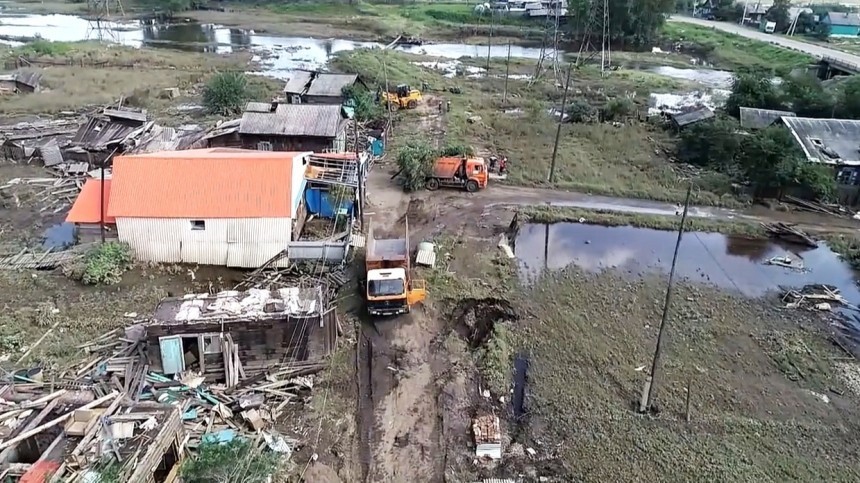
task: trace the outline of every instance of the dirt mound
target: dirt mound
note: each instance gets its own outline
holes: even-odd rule
[[[435,216],[431,217],[430,208],[426,204],[424,200],[412,198],[409,202],[406,213],[400,217],[399,221],[402,222],[407,219],[411,225],[416,226],[426,224]]]
[[[451,315],[451,319],[454,323],[457,331],[468,343],[472,349],[476,349],[484,345],[493,334],[497,322],[511,321],[519,318],[508,301],[492,298],[475,299],[471,297],[458,302]]]

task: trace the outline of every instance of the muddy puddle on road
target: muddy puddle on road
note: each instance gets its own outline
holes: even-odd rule
[[[759,296],[782,287],[800,287],[810,284],[826,284],[836,286],[848,301],[856,305],[860,303],[860,291],[856,283],[858,275],[833,252],[823,244],[814,249],[796,245],[776,243],[765,239],[756,239],[712,233],[691,232],[684,235],[680,248],[676,272],[679,277],[740,291],[747,296]],[[515,239],[514,251],[518,261],[521,280],[532,282],[545,270],[557,270],[573,265],[592,272],[608,269],[616,269],[633,274],[657,271],[668,274],[678,233],[631,227],[610,227],[572,223],[522,225]],[[805,270],[801,271],[763,263],[771,258],[784,256],[801,261]]]

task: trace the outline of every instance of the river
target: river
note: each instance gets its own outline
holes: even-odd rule
[[[40,37],[47,40],[70,42],[88,40],[106,41],[134,47],[150,47],[206,53],[224,54],[239,50],[247,50],[257,53],[263,67],[263,74],[285,79],[293,69],[319,69],[325,66],[335,53],[362,48],[382,47],[382,43],[357,41],[345,39],[275,36],[244,29],[179,20],[167,24],[151,20],[131,20],[123,22],[99,22],[72,15],[56,14],[19,14],[0,11],[0,33],[8,39]],[[506,57],[508,45],[477,45],[457,43],[432,43],[419,46],[399,45],[395,50],[445,59],[458,59],[462,57],[486,57],[489,49],[490,57]],[[663,66],[657,66],[646,69],[668,77],[699,82],[706,88],[724,88],[731,83],[731,73],[707,69],[681,69]],[[511,58],[539,59],[541,54],[541,48],[512,45]],[[14,40],[5,42],[15,45]]]

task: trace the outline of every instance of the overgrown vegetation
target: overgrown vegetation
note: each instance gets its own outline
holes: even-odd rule
[[[244,109],[245,105],[252,95],[249,88],[247,76],[243,72],[233,71],[231,72],[221,72],[214,75],[207,83],[203,92],[203,102],[205,107],[212,113],[222,115],[236,115],[241,113]]]
[[[205,443],[201,445],[195,458],[190,458],[182,465],[181,474],[184,482],[189,483],[261,483],[266,482],[278,467],[279,457],[276,453],[268,452],[262,452],[253,446],[249,441],[242,439],[235,439],[227,443]]]
[[[831,234],[825,237],[828,246],[831,250],[840,255],[841,258],[849,264],[856,270],[860,270],[860,239],[853,235],[835,234]]]
[[[438,153],[427,142],[415,142],[409,143],[398,151],[397,158],[397,165],[400,170],[403,181],[403,186],[406,191],[416,191],[424,188],[427,178],[431,173],[434,160],[438,157]]]
[[[806,54],[767,43],[705,27],[677,22],[667,22],[662,29],[665,39],[680,44],[684,50],[697,54],[718,67],[738,71],[764,71],[785,74],[797,67],[813,64],[816,59]]]
[[[378,102],[375,93],[362,88],[351,85],[343,88],[343,94],[347,101],[355,110],[355,120],[362,122],[366,122],[381,119],[385,114],[385,110],[380,102]]]
[[[64,272],[68,277],[82,282],[89,285],[112,285],[120,282],[123,274],[131,267],[133,259],[131,250],[127,244],[118,242],[106,242],[92,249],[80,260],[64,267]]]
[[[633,213],[624,213],[602,210],[595,210],[566,207],[529,206],[521,208],[517,212],[521,222],[545,223],[576,222],[606,226],[631,226],[658,230],[675,231],[679,229],[680,217],[672,215],[653,215]],[[725,220],[710,218],[701,218],[688,216],[685,226],[686,231],[712,232],[753,237],[764,237],[765,233],[759,224],[751,222],[736,220]]]

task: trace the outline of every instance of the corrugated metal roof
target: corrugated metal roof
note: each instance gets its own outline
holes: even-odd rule
[[[860,165],[860,152],[858,148],[860,144],[860,121],[856,120],[834,119],[820,119],[793,117],[783,117],[782,121],[790,130],[810,161],[829,164]]]
[[[263,102],[248,102],[245,108],[244,112],[258,112],[267,113],[272,111],[272,107],[271,103]]]
[[[34,88],[34,89],[39,87],[42,78],[42,74],[38,72],[32,71],[19,71],[14,74],[14,80],[20,83]]]
[[[72,139],[72,144],[82,146],[91,149],[104,149],[111,145],[120,143],[122,142],[142,127],[137,125],[130,125],[124,122],[112,121],[110,118],[100,117],[90,117],[86,123],[82,125]]]
[[[114,217],[177,218],[245,218],[290,217],[292,212],[292,163],[294,157],[304,153],[231,150],[227,153],[219,150],[202,149],[196,150],[176,151],[117,157],[114,161],[112,196],[110,215]]]
[[[330,96],[337,97],[342,95],[343,88],[354,84],[357,79],[357,75],[353,74],[336,74],[320,73],[312,80],[311,84],[306,93],[308,96]]]
[[[313,73],[308,71],[294,71],[288,79],[283,91],[286,94],[304,94],[313,75]]]
[[[797,115],[792,112],[786,111],[762,109],[745,107],[740,107],[740,124],[742,128],[757,129],[762,129],[769,126],[779,119],[786,116],[793,117]]]
[[[682,127],[714,117],[714,112],[710,109],[706,107],[702,107],[695,110],[679,114],[672,115],[672,119],[678,127]]]
[[[105,116],[116,119],[120,119],[132,121],[135,121],[142,124],[147,121],[147,110],[138,111],[122,109],[112,109],[106,108],[103,112]]]
[[[837,12],[829,11],[827,13],[827,17],[832,25],[847,26],[860,26],[860,14],[855,13],[843,12]]]
[[[99,208],[101,199],[101,180],[90,178],[86,182],[70,210],[66,218],[66,222],[71,223],[100,223],[101,219],[101,212]],[[117,220],[113,217],[108,215],[107,208],[110,204],[111,182],[110,178],[104,181],[105,191],[104,195],[105,209],[105,223],[115,224]]]
[[[56,138],[53,138],[39,148],[42,160],[45,167],[49,167],[56,166],[63,163],[64,160]]]
[[[336,137],[343,121],[341,106],[333,105],[284,104],[280,104],[274,113],[244,112],[239,130],[240,134],[276,135],[287,136]]]

